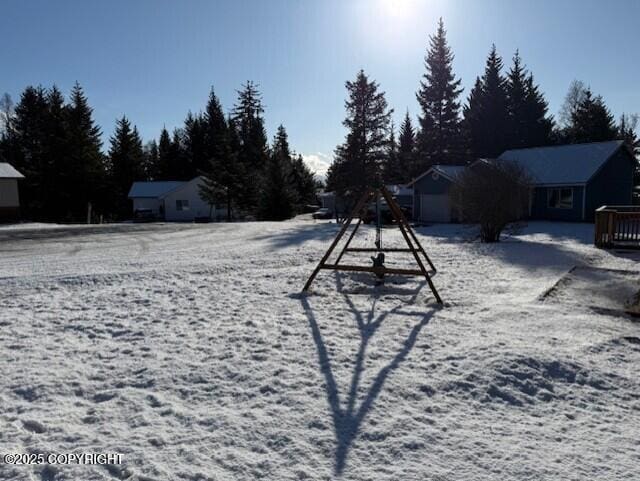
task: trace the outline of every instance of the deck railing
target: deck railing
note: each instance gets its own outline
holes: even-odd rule
[[[621,247],[627,247],[640,248],[640,206],[604,206],[596,210],[595,215],[595,245],[602,248]]]

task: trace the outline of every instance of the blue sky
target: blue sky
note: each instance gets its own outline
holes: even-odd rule
[[[202,110],[212,84],[227,110],[233,107],[237,88],[249,78],[260,84],[266,109],[267,128],[270,138],[280,122],[288,129],[292,146],[314,164],[329,161],[335,146],[343,139],[345,84],[361,68],[380,83],[399,122],[407,108],[414,117],[418,112],[415,95],[423,70],[423,59],[429,35],[434,32],[438,18],[443,17],[455,56],[454,69],[465,87],[464,98],[481,70],[492,42],[508,64],[517,48],[549,100],[552,113],[556,114],[571,80],[580,78],[605,99],[614,114],[640,112],[640,1],[627,1],[413,0],[333,0],[138,1],[3,0],[0,18],[0,93],[7,91],[16,99],[27,84],[57,85],[67,94],[76,79],[84,87],[107,142],[116,118],[126,114],[138,127],[146,141],[157,136],[163,125],[170,129],[181,125],[187,111]]]

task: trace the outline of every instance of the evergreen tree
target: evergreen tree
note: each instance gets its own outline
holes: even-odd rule
[[[401,183],[405,174],[402,170],[400,164],[400,158],[398,150],[398,144],[395,137],[395,127],[392,121],[391,123],[386,158],[385,157],[383,168],[383,179],[386,184],[396,184]]]
[[[398,162],[401,175],[401,182],[406,183],[421,174],[419,167],[416,163],[416,151],[415,131],[408,110],[400,127],[399,135],[398,156]]]
[[[95,123],[93,119],[93,109],[89,106],[86,96],[77,82],[70,93],[70,104],[67,109],[68,160],[71,172],[69,176],[71,184],[74,186],[71,200],[70,215],[74,220],[86,220],[87,206],[91,202],[94,212],[107,212],[110,208],[108,201],[107,173],[105,167],[105,161],[102,151],[101,130]]]
[[[184,174],[185,180],[190,180],[197,176],[204,168],[207,160],[205,131],[204,120],[200,115],[193,115],[190,111],[185,121],[185,125],[183,131],[183,143],[185,159],[184,170]]]
[[[182,180],[184,181],[191,180],[193,172],[188,162],[183,130],[176,128],[173,132],[170,146],[169,165],[169,180]]]
[[[297,155],[292,158],[291,182],[295,191],[296,213],[302,213],[305,205],[314,204],[317,202],[317,192],[320,186],[313,173],[305,163],[302,155]]]
[[[147,180],[155,181],[159,180],[158,174],[159,168],[158,169],[159,161],[159,148],[158,144],[155,139],[153,139],[146,143],[143,150],[144,152],[144,164],[143,168],[144,174],[144,178]]]
[[[566,132],[568,140],[573,143],[580,143],[613,140],[618,137],[618,131],[614,122],[614,118],[605,104],[601,96],[594,96],[588,88],[584,94],[583,98],[578,105],[571,118],[571,123]]]
[[[636,114],[630,115],[622,114],[618,126],[618,138],[623,139],[636,158],[640,160],[640,140],[637,134],[637,130],[640,117]]]
[[[467,104],[464,109],[464,124],[466,131],[465,135],[469,148],[469,153],[475,157],[495,157],[502,153],[508,145],[507,134],[508,111],[507,106],[507,94],[505,86],[505,80],[501,73],[502,67],[502,59],[497,53],[495,45],[493,45],[486,62],[484,75],[481,79],[477,79],[475,85],[470,94]]]
[[[262,192],[260,207],[261,217],[266,220],[284,220],[294,216],[294,210],[295,194],[291,184],[291,154],[286,131],[282,125],[280,125],[274,138],[270,156],[266,169],[264,186]]]
[[[141,139],[135,126],[133,127],[128,119],[124,116],[117,121],[114,133],[110,140],[111,143],[109,153],[114,196],[114,204],[118,217],[123,218],[130,216],[131,212],[127,195],[133,183],[144,178],[144,155]]]
[[[226,206],[226,218],[228,222],[232,220],[232,208],[241,194],[242,181],[241,170],[238,165],[237,152],[233,152],[231,144],[232,134],[235,135],[235,126],[230,126],[225,117],[221,105],[212,88],[203,119],[204,125],[206,150],[208,161],[202,173],[203,177],[203,183],[199,194],[212,207],[221,204]]]
[[[532,74],[528,73],[523,65],[518,50],[513,58],[513,64],[507,76],[506,83],[507,108],[508,112],[506,148],[522,148],[546,145],[550,142],[551,132],[553,124],[551,119],[547,118],[548,105],[533,80]]]
[[[155,169],[154,180],[171,180],[172,176],[172,170],[171,172],[172,163],[171,159],[172,151],[172,145],[171,138],[167,130],[164,126],[159,137],[158,148],[158,161]]]
[[[238,99],[233,111],[233,118],[239,141],[238,159],[242,167],[244,174],[242,181],[242,188],[243,194],[238,200],[241,207],[246,211],[252,213],[256,212],[260,187],[262,183],[265,165],[268,159],[268,144],[262,115],[264,111],[260,94],[256,85],[249,80],[238,93]]]
[[[41,86],[35,87],[29,86],[24,91],[15,109],[14,125],[14,135],[10,147],[5,149],[8,161],[26,177],[21,185],[21,205],[25,214],[35,220],[47,220],[44,210],[46,198],[43,194],[47,188],[47,174],[49,170],[46,155],[46,126],[48,114],[48,105],[46,91]]]
[[[460,104],[458,99],[462,91],[460,79],[456,79],[452,71],[452,64],[454,56],[446,40],[446,33],[442,19],[440,19],[436,34],[430,37],[430,46],[425,59],[426,72],[423,76],[417,96],[422,112],[419,118],[420,128],[417,138],[418,149],[423,170],[434,163],[454,163],[460,161],[461,151],[460,122]]]
[[[345,142],[336,148],[334,161],[329,169],[327,177],[327,185],[329,189],[334,190],[347,201],[353,201],[363,193],[367,188],[381,184],[381,167],[387,153],[389,124],[392,111],[388,107],[384,92],[379,91],[379,85],[360,70],[355,81],[347,81],[346,86],[348,93],[348,97],[345,103],[347,114],[343,124],[348,130]]]

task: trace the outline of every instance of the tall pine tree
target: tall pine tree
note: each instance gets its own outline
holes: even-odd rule
[[[400,170],[402,173],[401,182],[407,183],[420,174],[420,167],[416,162],[416,134],[408,110],[400,127],[399,135],[398,154],[398,162]]]
[[[379,85],[360,70],[355,80],[346,82],[348,97],[345,103],[347,115],[343,123],[348,132],[344,143],[336,148],[334,161],[327,174],[327,188],[335,191],[348,202],[352,202],[368,188],[382,184],[382,165],[387,155],[390,118],[392,111],[388,107],[384,92],[379,91]]]
[[[459,97],[462,91],[460,79],[456,79],[452,70],[452,64],[454,56],[447,42],[444,24],[441,17],[436,34],[430,37],[430,46],[425,59],[426,72],[423,76],[417,96],[423,114],[419,117],[420,127],[417,138],[418,151],[422,169],[436,163],[450,164],[461,161],[460,110]]]
[[[286,131],[282,125],[280,125],[274,138],[269,160],[267,164],[264,179],[264,183],[261,195],[260,210],[261,218],[268,220],[284,220],[294,216],[294,209],[295,195],[291,183],[291,154]]]
[[[95,123],[92,116],[93,112],[80,85],[76,83],[71,92],[69,105],[67,111],[67,132],[69,140],[68,151],[71,173],[69,177],[75,188],[72,197],[70,209],[71,215],[75,220],[82,220],[86,218],[87,204],[91,202],[94,212],[106,213],[110,210],[108,182],[104,156],[102,152],[101,130]]]
[[[614,119],[601,96],[594,96],[589,88],[584,92],[584,96],[577,106],[571,117],[571,122],[566,131],[567,140],[572,143],[578,143],[595,142],[613,140],[618,137],[618,130],[615,124]]]
[[[110,140],[109,156],[116,214],[121,218],[126,218],[130,216],[131,212],[127,194],[133,182],[144,179],[144,154],[141,140],[136,127],[132,127],[129,120],[124,116],[117,121],[114,133]]]
[[[502,59],[497,53],[495,45],[493,45],[486,62],[485,71],[481,79],[477,79],[469,97],[468,102],[464,109],[464,119],[465,137],[468,143],[468,153],[473,157],[496,157],[504,151],[508,144],[507,130],[508,120],[507,95],[504,77],[502,75]]]
[[[523,65],[518,51],[516,51],[511,68],[507,75],[505,87],[506,91],[508,116],[507,125],[507,135],[506,148],[523,148],[550,144],[553,121],[547,117],[548,106],[538,87],[534,82],[532,74],[528,73]]]
[[[243,194],[238,200],[241,207],[248,213],[256,213],[258,205],[259,194],[263,179],[265,165],[269,157],[267,138],[262,115],[264,111],[261,97],[257,85],[248,80],[238,92],[238,99],[233,111],[233,121],[239,141],[238,159],[243,168],[242,188]]]
[[[211,206],[224,205],[226,209],[226,220],[231,222],[233,206],[242,193],[242,171],[238,163],[237,153],[232,151],[231,143],[235,128],[230,127],[224,115],[221,103],[212,88],[203,118],[204,124],[206,152],[208,161],[201,173],[204,177],[200,192],[200,196]]]

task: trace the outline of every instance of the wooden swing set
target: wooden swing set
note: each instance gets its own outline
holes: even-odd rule
[[[421,258],[421,254],[435,274],[436,268],[420,243],[402,211],[385,186],[381,187],[367,190],[361,197],[327,251],[305,284],[303,290],[307,292],[320,270],[325,270],[359,272],[370,272],[374,274],[381,280],[388,274],[411,276],[423,276],[426,280],[439,305],[443,303]],[[372,201],[376,201],[376,210],[377,218],[375,247],[349,247],[362,222],[366,210]],[[396,225],[398,226],[407,245],[407,248],[386,248],[382,246],[381,234],[382,228],[380,203],[382,198],[385,201]],[[411,252],[419,269],[403,269],[384,266],[385,252]],[[371,258],[373,262],[373,266],[368,266],[349,264],[340,264],[344,253],[366,252],[377,253],[377,256]],[[359,219],[334,263],[328,263],[329,258],[356,216]]]

